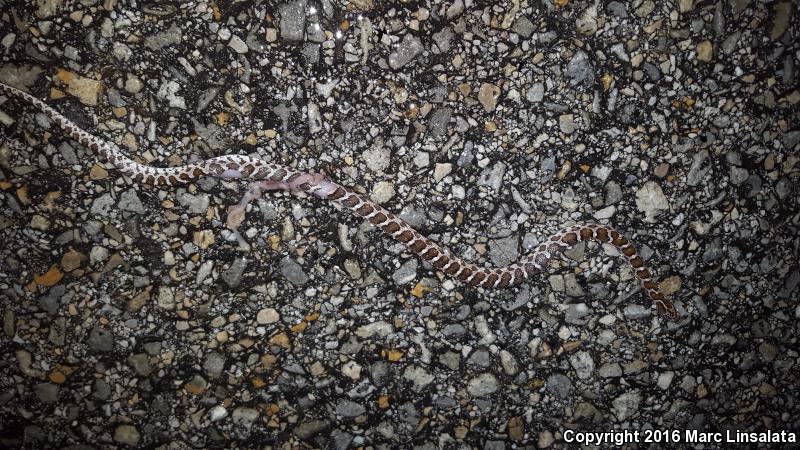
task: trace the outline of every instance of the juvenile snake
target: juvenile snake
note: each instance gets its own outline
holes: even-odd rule
[[[109,162],[123,174],[140,183],[158,186],[172,186],[191,182],[202,176],[253,180],[251,187],[240,203],[229,210],[228,226],[235,230],[242,221],[247,203],[260,195],[262,190],[302,191],[341,206],[364,218],[387,235],[402,243],[411,251],[440,271],[460,281],[473,286],[487,288],[505,288],[519,284],[547,270],[548,262],[579,242],[592,240],[613,245],[628,262],[659,313],[675,321],[678,315],[672,303],[666,299],[635,247],[627,238],[611,227],[597,224],[582,224],[563,229],[538,245],[532,253],[507,266],[493,268],[479,267],[456,256],[449,250],[428,239],[390,211],[355,192],[334,182],[323,174],[303,172],[248,156],[236,155],[219,156],[196,163],[176,167],[158,168],[137,163],[124,154],[116,145],[88,133],[41,100],[16,88],[0,83],[0,92],[32,104],[46,115],[71,137]]]

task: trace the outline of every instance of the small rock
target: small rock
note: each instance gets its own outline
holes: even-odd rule
[[[236,257],[230,267],[220,274],[220,278],[229,286],[234,288],[239,285],[248,264],[248,260],[243,257]]]
[[[383,141],[376,141],[376,143],[372,145],[361,154],[367,166],[367,168],[374,172],[380,172],[386,169],[389,165],[391,156],[391,152],[389,148],[383,145]]]
[[[301,439],[305,439],[306,440],[318,434],[328,428],[328,423],[322,420],[312,420],[301,423],[295,428],[292,432]]]
[[[216,422],[225,418],[228,416],[228,412],[226,408],[218,404],[209,410],[209,420],[212,422]]]
[[[468,381],[467,386],[467,390],[472,397],[483,397],[496,392],[499,387],[499,383],[496,377],[490,373],[483,373]]]
[[[648,181],[643,187],[636,191],[636,204],[638,209],[645,213],[645,221],[652,223],[656,223],[656,217],[664,212],[669,210],[669,204],[667,199],[662,190],[660,185],[652,181]]]
[[[403,374],[403,378],[413,383],[413,389],[417,392],[419,392],[434,380],[434,376],[421,367],[413,365],[406,368]]]
[[[571,356],[569,360],[579,379],[587,379],[592,376],[595,368],[595,364],[590,354],[585,351],[579,351]]]
[[[487,167],[481,174],[477,182],[478,186],[487,186],[499,193],[506,170],[506,166],[503,162],[499,161],[490,168]]]
[[[565,314],[565,322],[572,324],[584,324],[586,321],[585,317],[590,314],[591,311],[588,306],[584,303],[579,303],[577,304],[571,304],[568,308]]]
[[[535,83],[526,91],[526,100],[532,103],[539,103],[543,100],[544,96],[545,89],[543,83]]]
[[[278,321],[280,317],[279,313],[273,308],[264,308],[258,312],[256,317],[257,323],[262,324],[270,324],[274,323]]]
[[[674,378],[675,372],[673,371],[667,371],[662,373],[658,375],[657,385],[660,389],[665,390],[670,386]]]
[[[370,196],[371,200],[379,204],[387,203],[395,194],[394,184],[389,181],[381,181],[376,183]]]
[[[437,182],[441,181],[444,177],[451,173],[452,169],[452,163],[437,163],[435,166],[433,176],[434,180]]]
[[[92,392],[92,396],[97,399],[103,401],[109,399],[111,392],[111,387],[109,383],[103,380],[97,380],[93,383]]]
[[[608,363],[601,366],[598,370],[598,375],[603,378],[609,378],[620,377],[622,374],[622,369],[618,363]]]
[[[287,256],[282,259],[279,264],[281,272],[286,279],[294,285],[299,286],[306,284],[308,282],[309,278],[297,262]]]
[[[181,87],[176,81],[168,80],[161,84],[157,92],[157,97],[163,100],[167,100],[170,107],[186,109],[186,103],[184,97],[177,94]]]
[[[788,1],[775,4],[774,9],[774,17],[772,26],[770,30],[770,39],[775,40],[779,39],[785,32],[788,28],[788,26],[791,22],[792,14],[792,2]]]
[[[559,127],[562,132],[566,134],[570,134],[575,131],[574,120],[574,115],[570,114],[559,115]]]
[[[501,91],[499,87],[493,84],[484,82],[481,86],[478,95],[478,99],[481,104],[487,112],[493,111],[496,107],[498,98],[499,98]]]
[[[211,378],[219,378],[221,375],[224,368],[225,362],[225,358],[222,354],[214,352],[209,354],[208,355],[203,365],[203,368],[208,376]]]
[[[713,54],[713,44],[708,40],[704,40],[698,44],[696,48],[697,58],[699,61],[706,62],[711,61]]]
[[[360,404],[349,400],[341,400],[337,402],[335,409],[337,414],[343,417],[348,418],[356,417],[361,415],[366,412],[366,408]]]
[[[138,431],[134,426],[130,425],[120,425],[115,429],[113,438],[116,442],[134,447],[138,445],[140,439],[140,435]]]
[[[519,364],[513,354],[506,350],[500,350],[500,361],[504,371],[507,375],[512,376],[516,375],[519,371]]]
[[[149,376],[153,372],[154,368],[151,364],[149,355],[145,353],[140,353],[138,354],[130,355],[127,361],[133,368],[138,375],[145,377]]]
[[[102,328],[98,325],[91,330],[87,343],[89,346],[90,350],[97,352],[109,352],[113,350],[113,345],[115,337],[110,330]]]
[[[588,83],[594,81],[594,68],[586,53],[578,50],[567,65],[565,75],[570,81],[570,86],[576,86],[584,82]]]
[[[624,316],[630,319],[635,320],[646,318],[650,316],[651,312],[650,308],[645,307],[641,305],[635,304],[627,304],[624,309]]]
[[[641,401],[641,392],[633,390],[625,393],[614,399],[612,403],[616,417],[621,422],[634,415],[638,411]]]
[[[402,285],[408,283],[416,278],[418,265],[418,259],[410,259],[401,265],[392,275],[394,282],[398,285]]]
[[[129,211],[139,214],[144,214],[145,210],[143,205],[141,201],[138,197],[134,188],[130,188],[121,194],[118,204],[118,208],[122,210]]]
[[[421,41],[415,36],[411,34],[406,34],[395,50],[389,55],[389,65],[392,69],[396,70],[408,64],[422,52],[424,48]]]
[[[611,205],[596,211],[595,211],[593,215],[595,219],[600,220],[612,218],[616,211],[616,206]]]
[[[505,266],[517,260],[519,255],[518,248],[518,239],[517,235],[512,235],[508,237],[490,241],[488,255],[493,264],[497,266]]]
[[[177,23],[173,23],[168,29],[145,37],[144,40],[144,46],[154,51],[159,51],[166,47],[176,45],[180,43],[182,39],[182,33],[180,28]]]
[[[57,384],[49,383],[39,383],[34,386],[34,391],[37,397],[41,402],[46,403],[50,403],[54,402],[58,400],[59,387]]]
[[[572,389],[572,384],[569,378],[561,374],[552,374],[547,378],[546,385],[547,390],[549,391],[561,400],[566,400],[568,397]]]
[[[552,432],[546,430],[539,433],[537,443],[538,448],[549,448],[556,441],[552,433]]]
[[[237,53],[242,54],[247,53],[249,49],[247,45],[239,36],[233,35],[229,41],[227,45]]]
[[[167,310],[171,310],[175,308],[175,301],[174,294],[171,288],[167,286],[160,286],[157,299],[157,303],[160,308]]]
[[[447,129],[452,113],[452,109],[447,107],[439,107],[430,116],[428,130],[431,136],[435,138],[443,136],[447,134]]]
[[[280,36],[284,39],[291,41],[299,41],[304,38],[304,34],[307,9],[306,4],[306,0],[296,0],[280,5],[278,8],[280,19]]]

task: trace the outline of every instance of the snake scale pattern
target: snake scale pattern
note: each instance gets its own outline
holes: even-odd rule
[[[494,268],[479,267],[456,256],[449,250],[424,236],[394,214],[352,190],[338,184],[323,174],[307,173],[249,156],[237,155],[220,156],[195,163],[176,167],[160,168],[140,164],[128,157],[115,145],[85,131],[43,101],[19,89],[0,83],[0,92],[11,97],[16,97],[38,108],[72,138],[87,147],[114,166],[124,175],[139,183],[158,186],[172,186],[191,182],[202,176],[252,180],[252,185],[240,203],[229,210],[228,226],[235,230],[243,219],[247,203],[261,195],[262,190],[302,191],[341,206],[364,218],[387,235],[402,243],[411,251],[440,271],[468,285],[485,288],[505,288],[519,284],[546,271],[549,261],[579,242],[592,241],[612,244],[627,261],[659,313],[675,321],[678,315],[673,305],[664,295],[632,243],[614,228],[597,224],[583,224],[565,228],[537,246],[533,252],[510,265]]]

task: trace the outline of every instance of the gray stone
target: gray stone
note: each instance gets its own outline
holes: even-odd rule
[[[453,324],[448,324],[443,328],[442,333],[448,338],[458,338],[465,335],[467,331],[465,327],[462,324],[457,323]]]
[[[166,47],[178,44],[182,41],[182,33],[177,23],[173,23],[168,29],[145,37],[144,42],[144,46],[154,51],[158,51]]]
[[[331,433],[331,438],[332,440],[331,445],[334,450],[345,450],[349,449],[355,437],[351,434],[338,429],[334,429]]]
[[[203,365],[204,372],[211,378],[219,378],[224,368],[225,362],[225,358],[222,354],[214,352],[209,354],[208,355]]]
[[[730,171],[729,180],[734,186],[738,186],[745,182],[749,176],[748,170],[744,168],[735,166],[731,166]]]
[[[361,415],[366,412],[366,408],[360,404],[349,400],[341,400],[336,403],[335,410],[337,414],[343,417],[348,418],[356,417]]]
[[[607,378],[620,377],[622,374],[622,369],[618,363],[608,363],[601,366],[598,370],[598,375],[603,378]]]
[[[150,356],[145,353],[140,353],[138,354],[134,354],[129,356],[127,360],[129,365],[133,366],[132,367],[138,375],[146,377],[150,375],[153,372],[154,368],[150,362]]]
[[[572,384],[570,379],[562,374],[551,374],[546,381],[546,389],[560,399],[565,400],[567,399],[572,389]]]
[[[305,0],[296,0],[280,5],[278,8],[280,19],[280,36],[284,39],[291,41],[298,41],[303,40],[305,27],[307,9]]]
[[[106,381],[98,379],[94,381],[92,389],[92,396],[97,399],[103,401],[108,400],[111,394],[111,386]]]
[[[518,236],[515,234],[505,238],[496,239],[489,242],[489,250],[488,255],[493,264],[497,266],[504,266],[510,264],[518,259],[519,255],[518,248]]]
[[[233,262],[229,268],[221,273],[220,277],[225,283],[234,288],[238,286],[248,265],[248,259],[241,257],[237,257]]]
[[[576,86],[582,83],[592,84],[594,81],[594,68],[592,63],[586,53],[578,50],[566,66],[565,75],[570,81],[570,86]]]
[[[421,367],[415,365],[407,366],[403,374],[403,378],[411,382],[412,382],[414,391],[419,392],[432,382],[434,380],[434,376]]]
[[[294,285],[301,286],[308,282],[309,278],[298,263],[294,260],[287,256],[282,259],[279,264],[281,272],[286,279]]]
[[[111,195],[107,193],[95,199],[92,204],[91,209],[91,216],[108,216],[110,212],[114,205],[114,200]]]
[[[646,318],[651,315],[651,309],[637,304],[629,304],[625,306],[625,307],[623,312],[626,318],[630,319],[635,320]]]
[[[693,156],[693,161],[686,178],[686,184],[689,186],[697,186],[711,169],[710,166],[704,168],[704,163],[709,157],[709,153],[707,149],[702,149]]]
[[[449,121],[452,113],[452,109],[448,107],[439,107],[430,116],[428,129],[432,138],[441,137],[446,135]]]
[[[65,344],[66,332],[66,317],[58,317],[51,323],[49,331],[49,341],[53,344],[57,346],[62,346]]]
[[[51,316],[56,314],[58,312],[60,305],[60,301],[66,292],[66,287],[63,285],[58,285],[51,288],[46,295],[40,298],[38,302],[40,308]]]
[[[407,284],[415,279],[417,274],[418,263],[418,259],[410,259],[403,263],[392,275],[394,282],[399,285]]]
[[[491,365],[490,352],[485,348],[480,347],[474,350],[467,359],[466,363],[470,366],[480,368],[486,368]]]
[[[467,390],[472,397],[483,397],[496,392],[499,387],[499,382],[493,373],[483,373],[469,380],[467,384]]]
[[[421,41],[415,36],[411,34],[406,34],[395,50],[390,53],[389,58],[389,65],[391,68],[396,70],[408,64],[422,52],[424,48]]]
[[[501,161],[497,161],[494,165],[483,170],[477,182],[477,186],[485,186],[489,187],[499,193],[503,181],[503,177],[506,171],[506,165]]]
[[[145,210],[143,205],[141,201],[138,197],[134,188],[130,188],[121,194],[119,200],[118,204],[118,208],[122,210],[129,211],[139,214],[144,214]]]
[[[527,39],[533,34],[535,28],[533,24],[527,17],[523,15],[517,19],[512,27],[512,31],[524,38]]]
[[[449,27],[445,27],[439,31],[433,34],[433,43],[436,45],[434,50],[438,50],[438,53],[446,53],[450,51],[451,46],[451,42],[454,36],[453,30]]]
[[[579,379],[587,379],[592,376],[595,368],[595,364],[590,354],[585,351],[578,351],[572,355],[569,359],[571,365],[576,372]]]
[[[584,318],[591,313],[590,308],[584,303],[579,303],[577,304],[571,304],[567,309],[565,316],[565,320],[567,323],[580,325],[586,323],[587,319]]]
[[[645,214],[645,222],[656,223],[656,217],[669,210],[669,204],[668,200],[664,194],[661,187],[658,183],[651,181],[647,181],[636,193],[636,204],[638,209]]]
[[[241,437],[245,437],[249,435],[252,426],[260,414],[258,410],[246,407],[238,407],[233,410],[231,417],[231,419],[235,427],[236,427],[237,435]]]
[[[519,364],[517,360],[512,353],[506,350],[501,350],[499,354],[500,358],[501,365],[504,371],[507,375],[512,376],[516,375],[519,371]]]
[[[34,386],[34,391],[37,397],[41,402],[46,403],[50,403],[54,402],[58,400],[59,387],[57,384],[49,383],[39,383]]]
[[[526,93],[526,100],[532,103],[539,103],[544,99],[545,88],[543,83],[533,83],[528,89]]]
[[[185,97],[177,95],[178,92],[181,88],[180,84],[173,80],[167,80],[161,84],[157,92],[157,97],[163,100],[167,100],[169,106],[175,108],[186,109]]]
[[[625,3],[614,1],[610,1],[607,6],[607,9],[610,13],[619,18],[624,18],[628,16],[626,8]]]
[[[569,296],[574,297],[585,297],[585,292],[578,282],[576,277],[574,273],[568,273],[563,276],[564,280],[565,293]]]
[[[303,422],[294,428],[293,433],[297,436],[302,439],[308,439],[318,434],[328,428],[328,422],[321,420],[312,420]]]
[[[115,338],[114,334],[110,330],[102,328],[97,324],[91,331],[88,339],[87,340],[90,350],[97,352],[109,352],[113,350],[113,345]]]
[[[633,391],[626,392],[614,399],[612,403],[615,415],[620,422],[625,420],[634,415],[638,411],[641,401],[641,392],[633,390]]]
[[[193,194],[185,192],[178,195],[177,198],[178,203],[182,206],[184,211],[190,214],[206,214],[210,203],[210,198],[209,194],[203,193]]]
[[[239,37],[237,35],[233,35],[229,41],[227,45],[237,53],[242,54],[247,53],[249,49],[246,43]]]
[[[362,153],[362,157],[367,165],[367,168],[374,172],[381,172],[386,169],[389,165],[391,157],[391,150],[385,146],[383,140],[377,139],[369,148]]]

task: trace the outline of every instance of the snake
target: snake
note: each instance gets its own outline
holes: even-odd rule
[[[70,137],[112,165],[123,175],[140,184],[160,187],[187,184],[203,177],[250,181],[251,185],[240,202],[228,210],[227,227],[235,230],[244,218],[247,204],[267,190],[301,191],[319,199],[329,201],[364,219],[386,235],[405,245],[407,249],[439,271],[467,285],[487,289],[500,289],[518,285],[547,272],[550,261],[581,242],[591,241],[611,244],[626,261],[659,314],[671,320],[677,320],[679,316],[672,302],[667,299],[633,243],[614,227],[593,223],[583,223],[563,228],[535,246],[532,252],[512,263],[501,267],[483,267],[467,261],[420,233],[400,217],[352,189],[338,184],[325,174],[306,172],[251,156],[234,154],[219,156],[193,163],[171,167],[155,167],[139,163],[130,158],[113,143],[87,132],[45,102],[26,92],[0,82],[0,92],[10,97],[14,97],[36,107]]]

